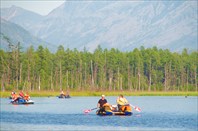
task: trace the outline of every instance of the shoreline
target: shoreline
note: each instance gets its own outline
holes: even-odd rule
[[[133,92],[135,91],[70,91],[70,94],[68,94],[72,97],[73,96],[101,96],[103,93],[106,96],[117,96],[121,94],[123,94],[125,96],[198,96],[198,92],[194,91],[194,92],[191,91],[187,92],[169,91],[170,92],[159,91],[143,92],[139,91]],[[32,92],[28,92],[31,97],[54,97],[59,96],[60,92],[58,91],[30,91]],[[1,98],[6,98],[10,96],[11,95],[11,91],[6,91],[2,92],[1,90],[0,95]],[[20,91],[16,91],[17,93]],[[25,90],[24,92],[26,92]]]

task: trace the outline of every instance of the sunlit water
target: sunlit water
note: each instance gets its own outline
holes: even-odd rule
[[[32,98],[36,103],[32,105],[13,105],[9,103],[11,100],[3,98],[0,99],[1,109],[0,119],[1,121],[0,130],[45,130],[49,131],[54,130],[157,130],[155,131],[162,130],[189,130],[198,131],[198,97],[186,97],[181,96],[179,97],[126,97],[131,104],[136,105],[142,109],[142,112],[140,113],[134,110],[132,116],[97,116],[95,113],[96,109],[87,114],[83,114],[83,110],[88,109],[95,108],[98,101],[101,97],[73,97],[69,99],[61,99],[54,97],[36,98]],[[108,97],[107,95],[106,100],[111,104],[115,104],[116,97]]]

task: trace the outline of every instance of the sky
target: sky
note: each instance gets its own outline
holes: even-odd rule
[[[8,0],[1,0],[1,4],[0,2],[1,8],[7,8],[12,6],[13,5],[20,7],[24,8],[22,9],[28,9],[26,10],[32,11],[41,15],[46,15],[54,9],[59,6],[63,3],[64,3],[64,0],[48,0],[50,1],[46,0],[12,0],[14,1]]]

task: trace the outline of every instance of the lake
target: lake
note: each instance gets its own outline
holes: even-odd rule
[[[0,130],[23,130],[45,130],[49,131],[58,130],[128,130],[171,130],[187,130],[198,131],[198,97],[194,97],[188,96],[187,98],[183,96],[141,96],[127,96],[128,101],[132,104],[138,106],[143,110],[140,113],[134,110],[132,116],[98,116],[95,114],[95,110],[87,114],[83,114],[83,110],[95,108],[100,97],[73,97],[69,99],[61,99],[54,97],[45,97],[41,98],[35,97],[30,98],[36,103],[32,105],[14,105],[10,104],[10,100],[7,98],[0,98],[1,112],[0,116],[1,123]],[[116,97],[112,96],[106,96],[108,103],[112,104],[116,104]]]

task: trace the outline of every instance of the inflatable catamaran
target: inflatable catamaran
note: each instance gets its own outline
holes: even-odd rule
[[[100,109],[96,111],[96,114],[99,115],[103,116],[106,115],[122,115],[129,116],[133,114],[132,111],[132,109],[130,105],[129,104],[121,106],[118,110],[117,106],[115,106],[111,107],[111,106],[107,104],[107,105],[102,106],[104,107],[103,110]]]
[[[15,101],[13,100],[12,99],[11,103],[16,105],[23,104],[34,104],[34,101],[30,100],[27,100],[20,98],[19,99]]]

